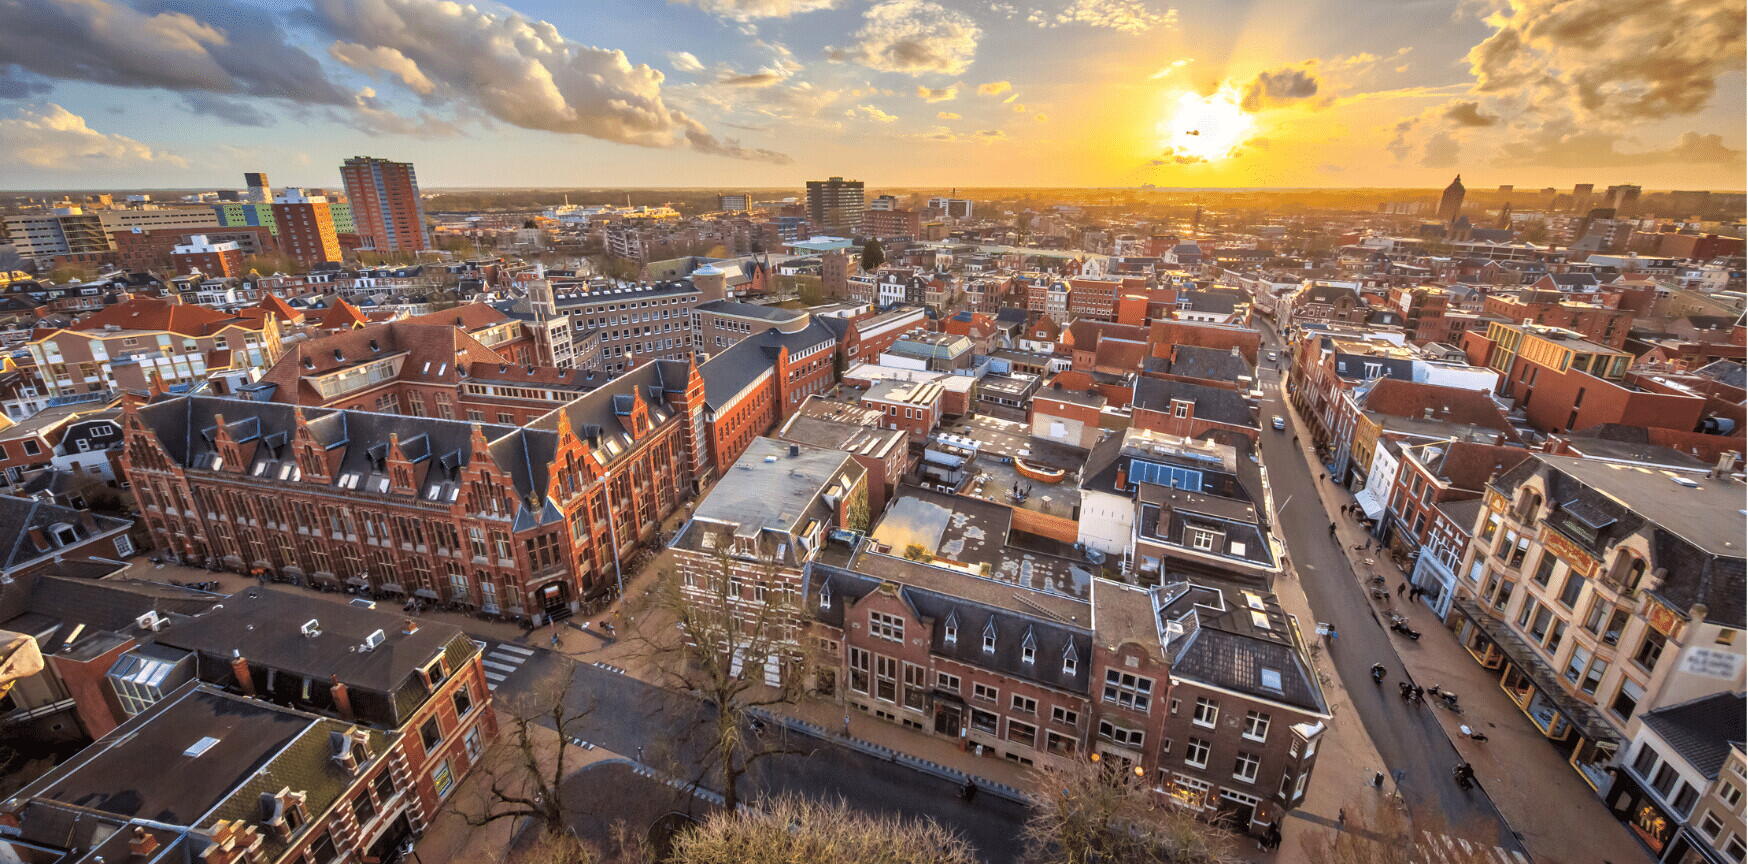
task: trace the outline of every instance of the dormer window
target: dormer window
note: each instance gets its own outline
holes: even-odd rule
[[[956,614],[950,614],[943,628],[943,638],[944,644],[951,646],[956,645],[958,629]]]
[[[821,610],[829,609],[831,602],[831,591],[828,585],[822,585],[819,596],[819,606]]]
[[[983,631],[983,643],[982,648],[985,653],[994,653],[996,646],[996,631],[992,619]]]
[[[448,677],[449,673],[443,656],[439,655],[430,662],[422,671],[429,688],[435,691]]]
[[[1063,656],[1063,673],[1066,675],[1072,675],[1076,674],[1078,665],[1078,656],[1071,641],[1065,648]]]
[[[1036,657],[1036,642],[1035,635],[1031,628],[1028,628],[1022,642],[1022,662],[1027,665],[1034,664]]]

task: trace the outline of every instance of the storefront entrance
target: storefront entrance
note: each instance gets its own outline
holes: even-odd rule
[[[569,617],[572,613],[569,601],[568,587],[562,582],[555,582],[540,588],[540,595],[541,607],[547,621],[556,621]]]
[[[959,737],[963,729],[963,710],[961,705],[949,702],[937,702],[934,726],[934,731],[938,734],[955,738]]]

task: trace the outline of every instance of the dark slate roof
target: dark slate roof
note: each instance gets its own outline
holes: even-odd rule
[[[334,676],[351,688],[360,716],[367,716],[362,691],[371,691],[394,702],[392,708],[380,699],[370,703],[379,707],[375,720],[404,719],[429,693],[419,672],[441,653],[449,657],[452,670],[477,650],[463,631],[454,626],[424,620],[413,634],[403,632],[402,615],[354,606],[295,591],[272,588],[252,588],[228,598],[222,607],[167,629],[157,637],[160,644],[202,654],[201,678],[228,681],[230,659],[236,650],[253,665],[320,681]],[[369,651],[358,649],[378,629],[383,632],[383,642]],[[300,628],[311,619],[318,622],[319,636],[305,636]]]
[[[1027,615],[942,591],[906,584],[898,586],[899,595],[929,630],[931,654],[1075,693],[1088,693],[1093,648],[1091,631],[1042,615]],[[802,602],[818,620],[840,629],[844,628],[846,609],[874,591],[884,580],[878,577],[815,562],[809,565]],[[992,629],[996,636],[996,651],[983,651],[984,634]],[[1063,659],[1071,650],[1076,661],[1074,673],[1065,672]],[[1024,662],[1023,649],[1029,642],[1036,651],[1033,663]],[[957,629],[953,644],[947,644],[945,632],[949,624]],[[1026,590],[1001,585],[1018,596]],[[968,579],[980,579],[966,574],[953,574]]]
[[[58,651],[65,637],[82,624],[81,640],[107,631],[135,635],[139,633],[134,621],[149,610],[164,615],[194,615],[205,611],[224,599],[221,595],[161,583],[125,578],[98,581],[42,573],[17,576],[13,584],[0,591],[0,628],[40,635],[52,627],[56,633],[43,643],[44,654]]]
[[[783,308],[777,306],[747,303],[729,300],[716,300],[699,304],[696,308],[696,312],[707,312],[744,317],[758,318],[771,321],[784,322],[807,316],[807,311]]]
[[[746,338],[712,357],[698,368],[705,385],[707,406],[713,411],[717,410],[765,371],[773,368],[778,347],[786,348],[791,354],[826,343],[835,348],[838,343],[838,331],[815,317],[802,329],[793,333],[783,333],[773,328]]]
[[[1289,617],[1272,594],[1223,585],[1213,580],[1167,584],[1154,589],[1162,630],[1175,622],[1185,628],[1184,635],[1171,637],[1166,648],[1171,658],[1173,677],[1195,681],[1320,713],[1327,713],[1327,705],[1313,669],[1305,659]],[[1264,670],[1274,670],[1280,677],[1279,687],[1265,681]]]
[[[1255,426],[1255,421],[1251,416],[1249,404],[1236,391],[1186,382],[1143,377],[1136,382],[1133,404],[1138,408],[1170,414],[1172,399],[1193,401],[1195,417],[1238,426]]]
[[[26,794],[116,815],[189,826],[226,799],[235,787],[271,762],[276,754],[321,719],[266,703],[192,686],[155,704],[28,789]],[[207,736],[216,739],[203,753],[191,756],[186,751]]]
[[[1697,369],[1695,374],[1711,378],[1721,383],[1739,388],[1748,388],[1748,368],[1742,363],[1729,360],[1719,360]]]
[[[1371,363],[1380,364],[1382,370],[1381,377],[1407,381],[1413,381],[1413,361],[1403,358],[1363,354],[1351,354],[1336,352],[1335,357],[1336,371],[1341,377],[1359,379],[1366,376],[1366,364]]]
[[[1254,371],[1244,356],[1236,351],[1189,345],[1180,345],[1175,348],[1175,357],[1164,366],[1165,371],[1183,377],[1236,383],[1239,377],[1254,377]]]
[[[1748,722],[1748,699],[1741,693],[1721,692],[1646,712],[1642,716],[1644,724],[1670,744],[1683,759],[1709,779],[1716,779],[1733,745],[1740,748],[1745,743],[1744,729]]]
[[[5,557],[0,562],[0,570],[8,570],[54,551],[38,551],[29,538],[31,528],[47,529],[51,525],[62,523],[72,526],[80,541],[115,529],[127,527],[131,522],[113,517],[92,514],[93,526],[88,528],[81,521],[82,511],[35,499],[0,495],[0,544],[4,545]]]

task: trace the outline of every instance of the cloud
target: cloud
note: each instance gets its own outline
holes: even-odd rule
[[[84,118],[55,103],[22,106],[0,128],[0,163],[39,170],[70,171],[98,168],[109,170],[169,165],[185,167],[187,163],[179,157],[125,136],[100,132],[88,126]]]
[[[1711,100],[1718,76],[1743,67],[1745,43],[1741,0],[1667,0],[1651,4],[1633,0],[1511,0],[1510,14],[1498,13],[1485,20],[1495,31],[1466,54],[1479,94],[1524,95],[1544,107],[1557,106],[1580,117],[1627,121],[1687,115],[1700,111]]]
[[[1700,164],[1742,167],[1745,152],[1727,147],[1720,135],[1685,132],[1671,146],[1634,151],[1624,151],[1619,148],[1624,139],[1611,133],[1592,130],[1575,131],[1569,126],[1550,124],[1528,138],[1509,142],[1500,148],[1495,161],[1501,164],[1564,167],[1579,165],[1595,168],[1626,167],[1654,164]]]
[[[865,10],[863,26],[854,34],[853,45],[828,49],[827,55],[834,60],[854,62],[875,70],[914,75],[934,74],[957,75],[967,70],[974,60],[981,31],[973,19],[963,13],[948,9],[930,0],[885,0]]]
[[[669,52],[666,55],[670,64],[677,72],[694,73],[703,71],[705,67],[697,57],[689,52],[683,51]]]
[[[786,76],[781,73],[773,71],[760,71],[749,73],[732,73],[723,75],[717,79],[717,83],[727,86],[736,87],[767,87],[784,81]]]
[[[183,106],[192,112],[213,117],[232,125],[254,127],[266,127],[273,124],[273,118],[246,102],[209,93],[196,91],[182,94]]]
[[[1043,113],[1038,113],[1033,115],[1033,119],[1037,122],[1048,122],[1049,116]]]
[[[1245,111],[1255,112],[1315,96],[1319,88],[1319,82],[1310,70],[1301,68],[1284,68],[1263,71],[1244,87],[1241,106]]]
[[[345,105],[351,96],[329,79],[317,58],[290,44],[275,15],[265,10],[224,0],[178,0],[175,11],[142,9],[111,0],[3,0],[0,4],[0,31],[15,35],[0,41],[0,66],[11,64],[50,79],[75,80],[128,88],[153,88],[283,98],[310,104]]]
[[[1481,113],[1478,102],[1472,101],[1459,101],[1451,103],[1445,107],[1443,116],[1457,126],[1464,127],[1486,127],[1496,125],[1500,118],[1495,115],[1489,115]]]
[[[669,0],[682,5],[692,5],[709,14],[740,22],[764,18],[782,18],[836,7],[837,0]]]
[[[1037,9],[1028,16],[1028,21],[1044,27],[1079,24],[1133,34],[1144,33],[1152,29],[1176,27],[1178,20],[1178,11],[1173,8],[1159,9],[1145,0],[1071,0],[1067,5],[1053,13]]]
[[[788,161],[785,155],[715,138],[702,123],[665,103],[662,73],[644,64],[632,64],[622,51],[585,45],[566,38],[549,22],[532,20],[510,11],[494,11],[437,0],[314,0],[314,21],[336,39],[373,49],[392,49],[406,59],[408,68],[432,83],[431,97],[521,128],[582,135],[644,147],[670,147],[682,142],[701,152],[774,162]]]
[[[956,120],[962,119],[962,115],[954,112],[942,111],[936,114],[937,119],[945,121]]]
[[[888,124],[898,121],[897,117],[884,111],[876,106],[864,103],[856,105],[844,112],[844,116],[856,120],[862,120],[882,124]]]
[[[1156,80],[1164,78],[1170,75],[1193,62],[1193,58],[1179,58],[1161,68],[1149,76],[1149,80]]]
[[[413,61],[397,49],[381,46],[371,47],[337,40],[328,47],[330,55],[351,68],[364,72],[383,71],[396,78],[409,89],[422,96],[430,95],[435,89],[435,85],[423,73]]]
[[[977,87],[978,94],[983,95],[998,95],[1012,90],[1011,82],[1004,80],[982,84]]]
[[[987,129],[966,133],[960,133],[946,126],[937,125],[921,133],[908,134],[900,136],[917,140],[945,143],[993,143],[1008,139],[1004,131],[997,129]]]
[[[1447,132],[1440,132],[1432,135],[1425,142],[1420,163],[1423,167],[1434,168],[1445,168],[1457,165],[1460,151],[1459,145],[1455,138]]]
[[[940,88],[931,88],[919,85],[916,89],[917,96],[925,102],[935,103],[955,100],[959,94],[960,85],[955,84]]]
[[[332,119],[336,122],[373,134],[403,135],[424,138],[442,138],[460,136],[463,130],[455,123],[421,110],[416,116],[405,116],[385,107],[373,88],[365,87],[355,94],[353,110],[349,112],[334,112]]]

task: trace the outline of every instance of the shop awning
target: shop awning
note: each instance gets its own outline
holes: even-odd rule
[[[1367,518],[1375,521],[1379,519],[1385,510],[1385,503],[1374,494],[1372,487],[1367,487],[1356,494],[1355,501],[1361,508]]]
[[[1486,613],[1473,598],[1459,596],[1454,601],[1454,608],[1474,623],[1535,686],[1586,739],[1598,744],[1621,745],[1620,737],[1592,706],[1573,697],[1564,689],[1558,672],[1538,655],[1534,649],[1503,622]]]

